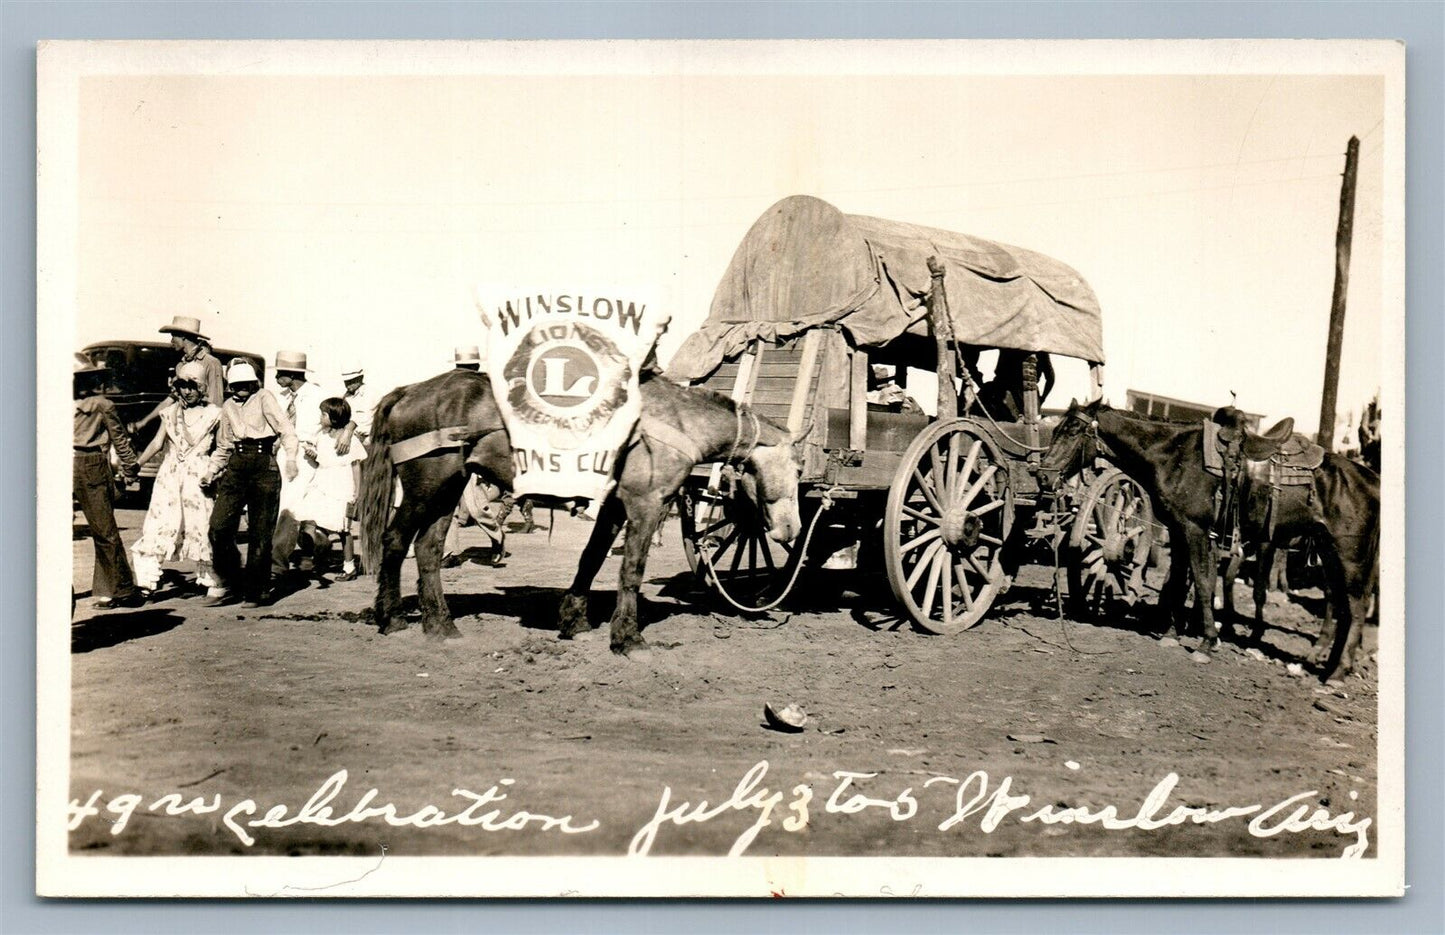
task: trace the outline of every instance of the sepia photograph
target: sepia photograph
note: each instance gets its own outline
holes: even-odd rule
[[[1400,896],[1404,891],[1405,47],[1389,41],[944,41],[43,42],[38,50],[37,543],[37,892],[43,896],[592,897]],[[73,450],[57,437],[65,375],[72,376]]]

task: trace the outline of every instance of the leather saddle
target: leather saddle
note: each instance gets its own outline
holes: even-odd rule
[[[1290,436],[1268,460],[1268,481],[1273,486],[1301,486],[1311,484],[1314,472],[1323,463],[1325,452],[1322,447],[1303,434],[1295,433]]]
[[[1211,418],[1204,422],[1204,451],[1205,467],[1211,474],[1222,477],[1239,469],[1245,461],[1263,462],[1273,460],[1293,441],[1294,419],[1285,417],[1264,433],[1255,433],[1248,428],[1241,412],[1233,407],[1224,407],[1215,411]]]

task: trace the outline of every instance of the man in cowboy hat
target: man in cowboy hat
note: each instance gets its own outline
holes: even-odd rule
[[[102,395],[107,370],[77,353],[73,378],[74,422],[73,495],[80,505],[93,538],[95,557],[92,580],[92,593],[97,607],[134,606],[141,601],[114,516],[115,487],[108,451],[113,446],[120,457],[123,471],[128,481],[140,473],[137,458],[112,401]]]
[[[313,451],[322,434],[322,416],[320,405],[327,395],[319,386],[308,381],[307,354],[297,351],[277,351],[274,369],[276,382],[280,386],[279,401],[294,429],[302,455],[309,449]],[[291,556],[296,546],[299,524],[293,513],[314,473],[314,468],[304,456],[291,458],[296,468],[295,476],[287,479],[282,485],[272,552],[272,573],[276,576],[284,575],[289,569]]]
[[[243,597],[247,606],[261,606],[270,600],[273,537],[283,478],[296,479],[299,447],[292,425],[273,394],[261,386],[254,367],[242,358],[232,363],[227,376],[233,396],[222,405],[217,444],[202,484],[206,488],[219,481],[209,529],[213,568],[219,580],[218,592],[202,601],[202,606],[217,606]],[[242,509],[248,512],[248,549],[244,573],[235,539]],[[283,469],[279,471],[274,449],[279,438],[288,458]]]
[[[162,333],[170,334],[172,347],[181,352],[183,362],[192,361],[204,368],[205,375],[201,385],[209,401],[219,406],[224,399],[225,383],[222,364],[210,351],[210,339],[200,332],[200,321],[196,317],[176,315],[170,324],[158,329]],[[174,397],[168,396],[133,427],[137,431],[159,417],[161,413],[175,403]]]

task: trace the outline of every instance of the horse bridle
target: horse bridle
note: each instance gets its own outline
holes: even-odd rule
[[[735,437],[728,455],[723,463],[734,464],[749,457],[757,447],[761,438],[761,427],[757,416],[751,409],[744,404],[736,404],[735,409],[736,422]],[[743,417],[745,409],[751,423],[753,440],[744,453],[741,449],[743,434]]]

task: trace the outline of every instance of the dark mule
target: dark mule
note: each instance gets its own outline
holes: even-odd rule
[[[485,374],[454,371],[387,393],[375,410],[371,450],[365,463],[359,499],[364,562],[379,575],[374,617],[385,634],[407,626],[400,613],[399,569],[414,539],[425,633],[443,638],[458,635],[447,608],[439,576],[442,542],[469,472],[508,491],[515,479],[509,440]],[[798,465],[789,432],[712,392],[676,386],[660,378],[644,378],[641,387],[643,412],[641,428],[621,454],[617,487],[603,502],[574,579],[560,606],[560,636],[570,638],[587,628],[587,593],[623,523],[628,524],[617,605],[611,620],[611,649],[622,654],[644,646],[636,624],[637,593],[654,532],[685,479],[700,461],[733,461],[743,466],[757,492],[771,538],[787,542],[797,535],[800,525],[797,496]],[[394,465],[390,445],[450,426],[464,426],[450,445]],[[400,479],[401,503],[392,512],[393,490]]]
[[[1322,626],[1306,661],[1321,668],[1329,679],[1351,672],[1361,643],[1369,600],[1378,580],[1379,506],[1379,477],[1372,469],[1333,453],[1326,453],[1309,486],[1283,486],[1272,496],[1267,463],[1252,463],[1241,485],[1240,538],[1257,550],[1259,569],[1272,569],[1277,548],[1299,537],[1314,542],[1324,566],[1326,605]],[[1269,575],[1256,573],[1253,592],[1255,611],[1251,640],[1260,642],[1265,626],[1263,614]],[[1225,575],[1226,610],[1231,610],[1232,575]],[[1344,621],[1343,635],[1339,633],[1336,621]]]
[[[1203,454],[1203,425],[1165,422],[1110,408],[1101,400],[1082,406],[1073,402],[1055,430],[1042,466],[1059,471],[1063,477],[1076,470],[1081,458],[1092,458],[1100,441],[1107,447],[1107,457],[1149,493],[1156,518],[1168,529],[1172,554],[1168,576],[1160,595],[1160,605],[1169,616],[1168,633],[1190,631],[1184,600],[1192,571],[1196,607],[1204,641],[1200,648],[1209,651],[1218,645],[1219,633],[1213,614],[1213,595],[1218,574],[1217,551],[1212,535],[1215,518],[1215,496],[1221,481],[1206,470]]]

